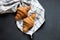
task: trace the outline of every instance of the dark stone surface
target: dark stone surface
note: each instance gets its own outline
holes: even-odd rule
[[[38,31],[33,34],[33,38],[31,39],[30,36],[25,34],[18,30],[15,23],[14,16],[13,14],[8,14],[0,15],[0,40],[56,40],[60,40],[60,0],[39,0],[39,1],[45,9],[45,17],[46,21],[45,22]]]

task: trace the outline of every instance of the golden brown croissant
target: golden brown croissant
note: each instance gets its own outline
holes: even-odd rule
[[[16,20],[22,19],[28,16],[28,11],[30,10],[30,6],[26,6],[24,7],[18,7],[17,9],[17,13],[15,17]]]
[[[26,32],[33,27],[34,23],[34,22],[36,15],[37,14],[33,13],[31,15],[26,18],[23,19],[23,32],[25,33]]]

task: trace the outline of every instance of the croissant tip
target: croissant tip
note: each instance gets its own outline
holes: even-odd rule
[[[18,17],[16,15],[15,18],[16,22],[18,19]]]
[[[36,14],[34,13],[32,13],[31,16],[34,20],[36,16]]]
[[[26,33],[27,31],[26,27],[25,29],[24,27],[23,32]]]
[[[31,8],[30,6],[25,6],[25,8],[28,12]]]

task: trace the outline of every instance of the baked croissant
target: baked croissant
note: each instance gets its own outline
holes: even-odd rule
[[[23,19],[23,32],[25,33],[26,32],[34,26],[34,22],[36,15],[37,14],[33,13],[31,15],[26,18]]]
[[[17,10],[17,15],[16,13],[15,19],[18,20],[22,19],[28,16],[28,11],[30,10],[30,6],[27,6],[23,7],[18,7]]]

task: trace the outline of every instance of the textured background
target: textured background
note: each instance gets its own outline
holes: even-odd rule
[[[45,22],[39,30],[33,34],[33,38],[31,39],[30,36],[25,34],[18,30],[15,23],[14,16],[13,14],[8,14],[0,15],[0,40],[56,40],[60,40],[60,0],[39,0],[39,1],[45,9],[45,17],[46,21]]]

